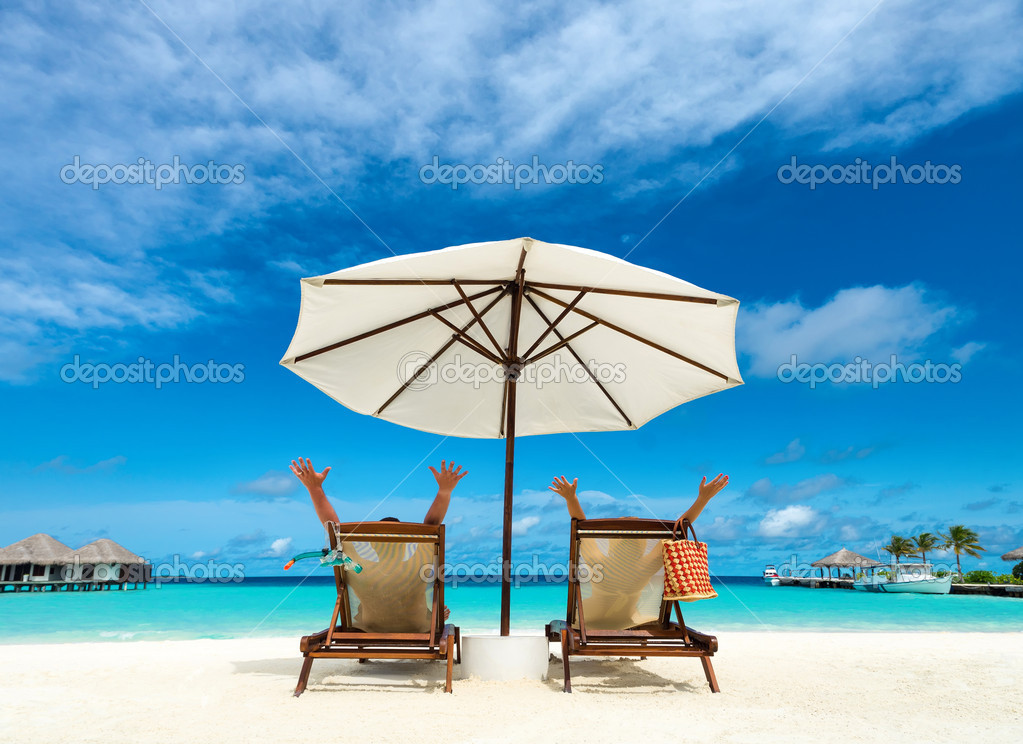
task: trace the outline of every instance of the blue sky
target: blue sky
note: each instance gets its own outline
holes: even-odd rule
[[[105,535],[152,559],[243,562],[252,574],[278,573],[285,555],[321,544],[314,512],[285,465],[298,455],[334,467],[325,485],[343,517],[421,519],[436,489],[425,464],[447,458],[469,467],[448,514],[450,558],[486,562],[498,555],[504,443],[439,437],[356,415],[278,365],[298,318],[299,279],[392,255],[523,235],[605,251],[741,300],[736,346],[746,385],[687,404],[632,432],[526,437],[517,445],[515,553],[522,562],[564,559],[568,515],[546,486],[555,474],[578,478],[589,513],[675,516],[690,503],[700,477],[727,471],[732,481],[696,524],[719,575],[753,573],[794,553],[809,561],[844,546],[871,555],[891,536],[971,525],[989,552],[964,566],[1008,570],[998,555],[1023,544],[1018,393],[1012,383],[1020,363],[1016,282],[1021,263],[1018,225],[1023,16],[1017,5],[888,2],[750,4],[454,4],[199,4],[162,2],[7,4],[0,14],[5,179],[0,182],[0,397],[5,424],[0,452],[1,545],[45,531],[75,547]],[[243,364],[243,383],[101,386],[61,382],[60,369],[76,356],[93,363],[169,362]],[[571,161],[603,166],[600,184],[447,186],[421,183],[418,170],[436,156],[444,164],[529,163],[534,155],[548,166]],[[959,383],[784,384],[775,372],[791,355],[816,364],[898,360],[962,365]],[[243,164],[241,184],[65,184],[59,173],[77,155],[82,163]],[[800,164],[958,164],[959,184],[782,184],[777,170],[795,157]]]

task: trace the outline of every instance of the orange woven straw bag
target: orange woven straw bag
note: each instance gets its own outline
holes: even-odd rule
[[[714,598],[718,596],[711,583],[709,573],[707,544],[698,541],[691,523],[681,518],[674,524],[671,540],[662,540],[662,552],[664,567],[664,584],[663,599],[689,602],[705,599]],[[692,535],[692,540],[686,539],[687,531]]]

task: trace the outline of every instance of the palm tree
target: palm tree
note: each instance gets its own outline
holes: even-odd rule
[[[893,556],[898,564],[900,557],[911,557],[917,555],[913,540],[899,536],[892,536],[890,543],[882,548]]]
[[[962,525],[950,526],[948,533],[940,536],[943,541],[943,548],[947,549],[951,548],[956,555],[957,565],[957,573],[962,577],[960,555],[964,553],[972,557],[979,558],[979,551],[986,551],[978,543],[978,533]]]
[[[939,545],[939,537],[927,532],[925,532],[912,538],[917,550],[921,555],[922,561],[926,564],[926,551],[936,549]]]

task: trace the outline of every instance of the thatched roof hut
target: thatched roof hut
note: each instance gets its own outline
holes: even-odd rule
[[[72,550],[66,545],[43,533],[39,533],[0,549],[0,565],[14,565],[28,563],[36,565],[64,565],[72,561]]]
[[[1020,547],[1001,556],[1002,560],[1009,561],[1019,561],[1023,560],[1023,547]]]
[[[101,538],[78,549],[70,556],[72,560],[76,557],[83,564],[137,564],[144,563],[145,559],[133,553],[114,541],[106,538]]]
[[[875,568],[883,566],[885,564],[843,548],[838,551],[819,560],[812,563],[812,567],[867,568]]]

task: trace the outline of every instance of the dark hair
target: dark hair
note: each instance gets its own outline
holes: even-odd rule
[[[400,522],[400,520],[394,517],[386,517],[382,519],[379,521],[386,522]]]

